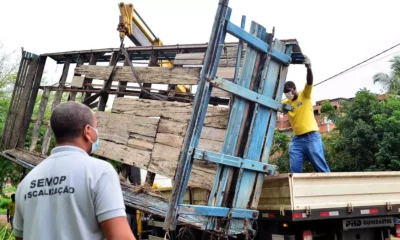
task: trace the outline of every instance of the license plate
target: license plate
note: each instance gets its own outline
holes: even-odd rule
[[[344,230],[353,229],[370,228],[381,227],[394,227],[394,219],[391,217],[382,217],[380,218],[367,218],[353,219],[349,219],[343,220],[343,228]]]

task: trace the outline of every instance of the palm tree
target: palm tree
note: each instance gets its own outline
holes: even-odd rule
[[[373,76],[373,80],[374,84],[378,83],[382,85],[384,91],[385,91],[392,94],[399,94],[400,92],[400,56],[395,56],[394,58],[390,60],[391,64],[391,72],[390,74],[384,73],[381,72],[376,74]]]

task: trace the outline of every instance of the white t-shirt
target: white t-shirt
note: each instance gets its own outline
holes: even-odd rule
[[[118,175],[110,163],[90,157],[86,152],[79,148],[71,146],[62,146],[53,149],[50,156],[33,169],[23,180],[18,187],[16,195],[16,208],[14,220],[14,229],[16,237],[21,237],[25,240],[56,240],[86,239],[90,240],[105,239],[99,223],[105,220],[121,216],[126,216],[124,203]]]

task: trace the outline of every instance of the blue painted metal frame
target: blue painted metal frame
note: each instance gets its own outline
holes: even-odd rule
[[[258,50],[264,53],[270,54],[274,59],[284,64],[289,65],[291,61],[291,57],[290,56],[275,49],[272,49],[272,52],[268,52],[269,47],[268,43],[267,43],[256,37],[247,32],[241,28],[230,22],[228,22],[227,27],[227,32],[236,37],[246,42],[251,45]]]
[[[273,111],[257,102],[253,115],[247,144],[245,150],[244,157],[253,160],[253,162],[259,162],[261,157],[264,141],[269,119]],[[239,179],[234,199],[234,207],[247,208],[256,179],[258,173],[242,170],[240,174],[241,178]],[[275,88],[279,75],[281,64],[275,61],[267,61],[268,68],[264,70],[266,71],[263,87],[259,90],[264,98],[272,100],[274,93]],[[281,44],[279,40],[275,40],[274,44],[279,50],[284,49],[284,44]],[[270,132],[269,132],[266,134],[275,134]],[[274,101],[280,103],[277,101],[273,100]]]
[[[172,191],[167,214],[164,224],[164,228],[166,231],[175,230],[178,219],[178,212],[179,205],[183,203],[184,196],[186,192],[187,187],[193,162],[193,150],[197,147],[207,110],[212,88],[211,84],[205,80],[214,78],[216,73],[226,34],[226,23],[229,19],[231,14],[231,9],[227,7],[229,0],[220,0],[216,14],[213,27],[202,70],[200,75],[200,79],[193,105],[192,115],[188,125],[182,151],[176,172],[174,186]]]
[[[196,205],[181,204],[178,212],[179,214],[194,215],[209,216],[218,217],[222,217],[248,219],[257,219],[259,214],[259,210],[240,209],[220,207],[216,207]]]
[[[168,213],[165,222],[164,229],[168,231],[176,228],[177,219],[179,214],[189,214],[209,216],[207,224],[203,226],[204,229],[215,230],[217,217],[227,217],[233,221],[235,226],[230,225],[228,232],[241,232],[247,229],[251,229],[252,223],[248,224],[242,219],[248,219],[252,220],[258,218],[258,211],[246,209],[245,200],[251,199],[251,193],[247,195],[237,194],[245,189],[252,191],[256,177],[258,186],[260,177],[267,173],[272,174],[277,167],[260,161],[266,129],[270,130],[277,123],[268,126],[268,122],[274,123],[269,117],[278,110],[291,110],[291,108],[283,106],[277,98],[273,97],[276,81],[282,64],[286,66],[290,64],[291,60],[290,54],[282,53],[282,48],[276,49],[271,47],[265,41],[267,35],[265,27],[253,22],[249,33],[238,27],[230,22],[231,9],[227,7],[229,0],[220,0],[203,66],[190,120],[187,130],[183,147],[175,177],[175,182],[171,196]],[[234,94],[227,131],[223,146],[222,153],[218,153],[197,149],[213,85]],[[183,205],[183,200],[188,183],[193,163],[195,158],[211,161],[219,164],[209,201],[207,206]],[[239,44],[234,79],[234,83],[220,78],[214,79],[227,32],[240,39]],[[239,168],[240,172],[234,198],[234,208],[221,207],[222,205],[226,206],[230,180],[233,174],[232,167]],[[238,152],[244,150],[238,146],[240,142],[239,136],[246,122],[251,120],[251,127],[245,152]],[[245,59],[239,80],[238,79],[243,42],[248,42]],[[259,61],[265,54],[269,55],[261,75],[253,75],[260,70]],[[250,107],[250,101],[256,105],[253,116],[249,116],[246,109]],[[250,89],[260,80],[261,80],[260,88],[258,93]],[[280,67],[269,68],[270,59],[274,60],[273,64]],[[251,153],[255,146],[260,146],[256,153]],[[244,28],[245,19],[243,15],[241,27]],[[239,154],[244,154],[244,158],[235,157]],[[278,93],[283,90],[278,83]],[[252,185],[245,184],[252,181]],[[275,76],[275,80],[270,76]]]
[[[294,108],[289,105],[283,104],[282,105],[280,101],[273,100],[273,99],[255,92],[246,88],[240,86],[222,78],[217,77],[210,81],[213,85],[213,86],[226,91],[243,98],[259,104],[277,111],[284,111],[282,110],[292,111],[293,109]]]
[[[236,63],[234,77],[234,83],[237,83],[238,78],[239,74],[241,61],[237,61]],[[243,40],[239,40],[237,54],[237,58],[235,59],[240,59],[242,58],[243,44]],[[243,15],[241,21],[241,29],[243,29],[245,28],[246,16]]]
[[[245,99],[241,98],[235,98],[235,101],[233,103],[228,123],[227,131],[222,150],[223,154],[231,155],[235,155],[239,138],[240,130],[242,125],[243,119],[243,114],[245,110],[246,104],[248,103]],[[240,77],[238,81],[238,85],[246,88],[250,88],[252,77],[256,63],[256,58],[258,54],[258,51],[250,46],[248,46],[243,66]],[[219,186],[216,194],[215,206],[221,206],[227,193],[226,188],[227,188],[228,180],[230,177],[231,168],[228,166],[219,166],[218,173],[216,174],[221,174],[220,179],[215,179],[214,185]],[[250,30],[256,37],[265,38],[266,34],[266,29],[260,25],[252,21],[252,25]],[[214,195],[213,191],[210,195],[211,199]],[[214,221],[211,218],[210,221]]]
[[[215,152],[196,148],[193,157],[196,159],[205,160],[216,163],[238,168],[242,168],[247,170],[259,172],[270,175],[273,175],[276,170],[276,166],[275,165],[260,163],[262,162],[256,162],[251,160],[233,156],[223,154]]]

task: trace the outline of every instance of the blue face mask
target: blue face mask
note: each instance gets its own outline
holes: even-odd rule
[[[90,127],[96,131],[96,140],[94,143],[91,139],[90,142],[92,143],[92,147],[91,152],[92,153],[96,151],[99,145],[99,140],[98,131],[97,129],[90,126],[88,127]]]

